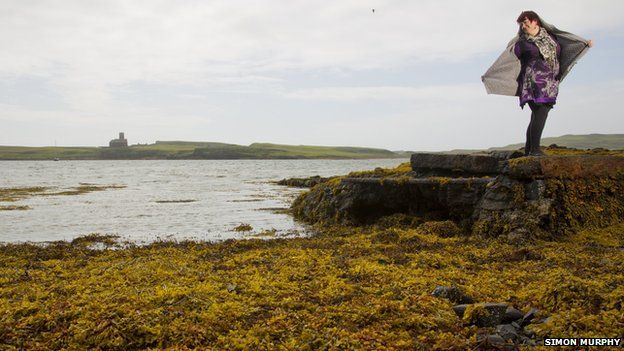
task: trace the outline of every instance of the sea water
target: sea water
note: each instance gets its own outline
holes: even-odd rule
[[[28,210],[0,211],[0,242],[9,242],[70,240],[81,235],[94,233],[119,235],[122,239],[142,243],[158,240],[216,240],[253,237],[268,231],[275,237],[308,235],[307,227],[283,211],[303,189],[280,186],[273,183],[283,178],[342,175],[352,171],[371,170],[377,167],[395,167],[406,159],[377,159],[372,160],[139,160],[105,161],[0,161],[0,188],[29,187],[41,186],[48,187],[48,193],[70,190],[85,184],[99,186],[123,186],[74,195],[30,196],[15,202],[0,202],[4,206],[29,206]],[[254,230],[239,233],[233,229],[242,224],[249,224]]]

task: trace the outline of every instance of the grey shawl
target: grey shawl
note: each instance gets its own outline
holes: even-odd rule
[[[505,50],[485,73],[481,78],[488,94],[493,94],[513,96],[518,96],[518,76],[521,70],[521,62],[515,54],[514,49],[515,45],[521,37],[519,32],[507,45]],[[564,79],[576,63],[586,52],[589,48],[586,40],[568,32],[562,31],[551,25],[545,22],[540,18],[543,27],[551,34],[555,36],[560,45],[561,49],[560,55],[559,82]]]

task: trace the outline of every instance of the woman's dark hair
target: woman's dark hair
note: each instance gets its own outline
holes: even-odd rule
[[[537,24],[542,28],[542,24],[540,19],[538,15],[533,11],[523,11],[517,19],[517,23],[521,24],[526,18],[530,21],[537,21]]]

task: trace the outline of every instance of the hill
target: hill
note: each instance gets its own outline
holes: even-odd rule
[[[0,146],[0,160],[48,160],[52,159],[75,160],[126,159],[359,159],[382,158],[402,158],[407,156],[387,150],[356,147],[308,146],[304,145],[284,145],[264,143],[255,143],[248,146],[213,142],[158,141],[153,144],[140,144],[122,148],[98,147],[34,147]]]
[[[66,160],[134,159],[362,159],[385,158],[408,158],[412,152],[359,147],[331,146],[287,145],[265,143],[254,143],[248,146],[233,144],[213,142],[157,141],[153,144],[142,144],[132,145],[126,148],[92,147],[38,147],[0,146],[0,160],[48,160],[56,158]],[[547,146],[553,144],[580,149],[604,148],[614,150],[624,150],[624,134],[589,134],[587,135],[565,135],[557,137],[542,138],[542,145]],[[489,148],[488,151],[497,150],[508,150],[519,149],[523,147],[523,142],[506,146]],[[480,152],[484,150],[470,150],[456,149],[442,152],[451,154]]]
[[[624,149],[624,134],[598,134],[576,135],[572,135],[568,134],[563,136],[542,138],[541,145],[546,146],[554,144],[570,148],[585,149],[602,148],[614,150],[619,150]],[[524,143],[518,143],[500,147],[489,148],[489,150],[514,150],[524,147]]]

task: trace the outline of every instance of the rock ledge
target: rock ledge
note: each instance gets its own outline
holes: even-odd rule
[[[371,224],[381,217],[398,213],[408,214],[431,220],[453,220],[465,231],[488,236],[505,236],[512,240],[522,240],[530,238],[553,238],[582,228],[607,226],[624,219],[624,156],[582,155],[531,157],[518,157],[518,152],[494,152],[487,154],[449,155],[441,154],[413,154],[411,160],[411,172],[386,176],[359,175],[343,177],[320,183],[309,192],[299,197],[293,205],[295,216],[310,222],[325,222],[347,224]]]

